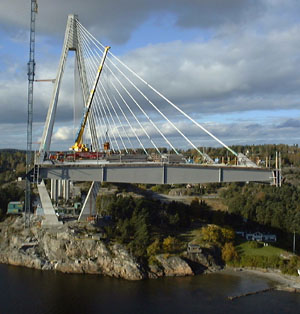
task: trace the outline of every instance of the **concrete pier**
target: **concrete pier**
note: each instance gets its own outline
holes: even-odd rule
[[[42,207],[44,211],[45,218],[42,222],[42,226],[50,227],[51,226],[57,226],[62,224],[62,222],[58,221],[58,217],[56,216],[55,211],[52,205],[52,203],[45,185],[44,181],[43,179],[39,185],[38,183],[38,189],[40,197]]]

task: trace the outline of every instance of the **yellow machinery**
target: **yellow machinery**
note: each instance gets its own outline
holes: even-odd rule
[[[110,143],[109,142],[105,142],[103,146],[105,152],[108,152],[110,149]]]
[[[90,110],[95,93],[98,83],[103,67],[108,51],[111,48],[108,46],[106,46],[103,55],[95,80],[94,84],[85,107],[85,111],[82,119],[80,125],[75,141],[75,144],[69,149],[71,150],[79,152],[86,152],[89,150],[87,146],[86,145],[82,143],[83,135],[87,121]]]

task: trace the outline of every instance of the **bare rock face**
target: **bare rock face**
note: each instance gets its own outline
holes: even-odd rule
[[[108,265],[108,267],[115,275],[115,277],[120,277],[126,279],[135,280],[139,280],[145,278],[146,276],[142,271],[140,265],[130,255],[127,250],[126,250],[119,244],[114,244],[111,248],[111,256],[114,256],[111,261],[110,265],[107,263],[108,259],[103,259],[98,257],[98,261],[104,266],[105,263],[106,267],[103,267],[104,271]]]
[[[155,256],[158,262],[159,262],[163,270],[165,276],[187,276],[194,275],[194,274],[191,268],[188,264],[187,262],[186,262],[178,256],[165,257],[163,254]]]
[[[21,218],[14,218],[0,223],[0,262],[18,266],[22,266],[45,270],[55,270],[67,273],[80,273],[99,274],[132,280],[141,280],[147,276],[135,259],[122,245],[116,244],[109,246],[87,232],[94,232],[94,230],[86,230],[80,233],[65,225],[54,228],[45,229],[37,227],[36,225],[29,229],[24,229],[24,223]]]
[[[98,231],[88,225],[73,224],[67,224],[57,227],[47,228],[41,228],[38,222],[32,224],[32,228],[24,229],[24,220],[20,217],[11,217],[0,223],[0,263],[5,263],[18,266],[23,266],[43,270],[54,270],[66,273],[79,273],[98,274],[130,280],[140,280],[146,278],[156,278],[164,276],[189,276],[198,273],[197,268],[200,264],[201,271],[210,271],[220,269],[219,253],[209,249],[203,249],[198,253],[186,253],[183,259],[178,256],[156,255],[154,264],[148,265],[141,264],[127,251],[125,247],[119,244],[110,244],[103,242],[97,234]],[[148,271],[143,270],[148,268]]]
[[[195,253],[186,253],[185,256],[187,259],[193,262],[203,266],[206,270],[206,272],[216,271],[221,269],[222,268],[222,264],[221,253],[219,249],[215,247],[214,248],[207,249],[209,248],[203,248],[202,247],[201,252]]]
[[[150,264],[149,267],[148,277],[151,279],[155,279],[161,277],[165,276],[164,275],[164,272],[162,266],[160,265],[154,264]]]

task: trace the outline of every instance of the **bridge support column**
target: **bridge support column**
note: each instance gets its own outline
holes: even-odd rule
[[[38,183],[38,189],[42,207],[44,211],[45,218],[42,222],[42,226],[47,227],[57,226],[62,224],[62,222],[59,222],[57,217],[47,190],[43,179],[39,185]]]
[[[57,194],[58,198],[62,198],[63,196],[62,180],[60,179],[58,180],[57,181]]]
[[[70,197],[70,181],[68,180],[63,180],[62,183],[63,193],[63,197],[65,201],[68,201]]]
[[[219,181],[220,183],[223,182],[223,169],[221,168],[219,168]]]
[[[97,195],[99,191],[101,184],[102,183],[93,181],[89,190],[78,219],[78,221],[85,221],[89,216],[97,214],[96,213],[96,201]]]
[[[57,182],[57,180],[51,179],[51,198],[56,204],[58,200]]]

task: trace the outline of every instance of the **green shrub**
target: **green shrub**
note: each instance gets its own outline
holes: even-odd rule
[[[249,241],[248,244],[249,242],[249,247],[253,249],[262,248],[263,246],[263,244],[259,242],[255,241]]]
[[[180,250],[181,246],[181,244],[179,240],[174,237],[169,236],[163,240],[162,247],[164,253],[172,253],[177,251]]]
[[[282,262],[280,266],[280,269],[283,274],[294,275],[294,276],[298,276],[298,272],[297,271],[300,267],[300,260],[298,256],[294,256],[289,260],[282,260]]]
[[[151,188],[152,191],[158,193],[168,194],[171,188],[170,185],[166,185],[167,184],[163,185],[156,185],[152,187]]]
[[[241,256],[239,266],[242,267],[247,267],[266,268],[280,268],[281,262],[281,261],[280,257],[276,256],[268,256],[248,255],[243,255],[245,256]]]
[[[237,260],[238,258],[238,253],[237,253],[233,244],[234,243],[225,243],[225,244],[222,249],[222,259],[227,263],[231,261]]]
[[[161,251],[161,244],[159,239],[157,238],[156,237],[155,241],[150,244],[147,249],[147,255],[151,257],[152,256],[159,254]]]
[[[152,255],[152,257],[151,255],[148,259],[148,264],[150,265],[154,265],[161,266],[160,262],[156,259],[156,257]]]

